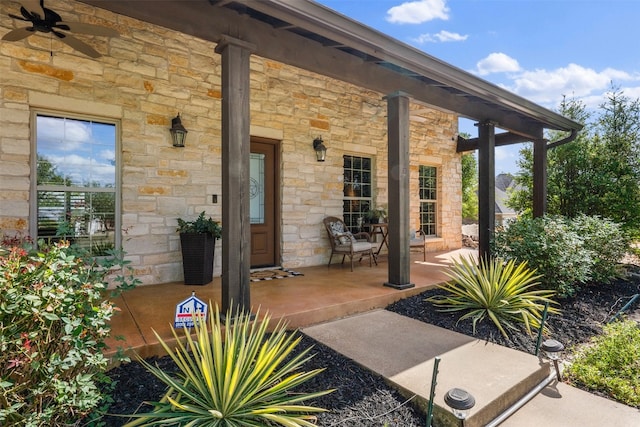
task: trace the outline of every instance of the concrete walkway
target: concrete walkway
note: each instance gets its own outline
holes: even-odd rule
[[[547,361],[532,355],[475,339],[464,335],[418,321],[384,310],[376,310],[302,329],[304,333],[384,377],[407,396],[416,395],[420,403],[425,406],[429,395],[435,356],[441,357],[434,402],[436,406],[434,425],[441,426],[457,425],[442,398],[448,390],[455,387],[465,389],[475,397],[476,404],[464,426],[471,427],[488,425],[536,386],[554,375]],[[519,410],[502,422],[501,426],[587,427],[592,426],[640,427],[640,411],[571,387],[553,380]]]

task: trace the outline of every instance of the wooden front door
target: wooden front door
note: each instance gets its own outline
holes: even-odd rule
[[[278,213],[277,209],[279,196],[277,185],[279,170],[277,166],[278,154],[277,150],[278,146],[277,142],[258,139],[252,139],[251,144],[250,173],[250,209],[251,231],[251,267],[257,267],[274,266],[279,264],[279,246],[277,237],[279,232],[278,225]]]

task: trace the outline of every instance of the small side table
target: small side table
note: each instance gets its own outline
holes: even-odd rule
[[[382,235],[382,241],[379,246],[377,252],[375,252],[376,258],[381,251],[383,246],[386,246],[388,251],[388,244],[387,240],[388,236],[388,223],[372,223],[370,224],[366,224],[369,228],[372,241],[374,241],[374,236]]]

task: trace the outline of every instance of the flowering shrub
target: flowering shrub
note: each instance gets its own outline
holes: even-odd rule
[[[0,246],[0,426],[48,426],[74,423],[96,408],[102,400],[99,384],[107,367],[107,360],[102,353],[105,346],[104,340],[110,333],[109,321],[117,308],[105,298],[106,284],[104,278],[111,272],[110,265],[121,263],[121,259],[98,264],[92,259],[85,260],[74,255],[65,241],[36,252],[17,246]],[[126,288],[135,284],[121,277],[119,287]]]

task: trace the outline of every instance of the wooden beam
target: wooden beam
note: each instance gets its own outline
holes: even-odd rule
[[[493,236],[495,228],[495,123],[486,121],[478,124],[479,131],[478,168],[478,194],[479,252],[479,256],[489,260],[491,255],[490,246],[490,242]]]
[[[251,46],[245,42],[224,36],[216,48],[216,52],[222,55],[222,188],[224,197],[222,207],[222,222],[223,226],[222,239],[222,313],[226,313],[229,308],[246,312],[251,311],[250,288],[250,201],[249,193],[250,183],[250,137],[249,78]]]
[[[533,214],[534,218],[542,217],[546,213],[547,203],[547,141],[543,139],[534,140],[533,155]]]
[[[388,267],[389,280],[383,285],[398,289],[406,289],[416,286],[410,282],[410,247],[409,237],[410,221],[409,148],[410,142],[409,119],[409,104],[410,100],[407,94],[402,92],[396,92],[384,98],[387,102],[388,122],[388,203],[388,234],[389,238]]]
[[[509,132],[497,134],[495,136],[495,147],[509,145],[531,141],[531,138]],[[457,144],[457,152],[460,153],[460,152],[473,151],[478,149],[480,140],[479,138],[472,138],[466,139],[458,135]]]

